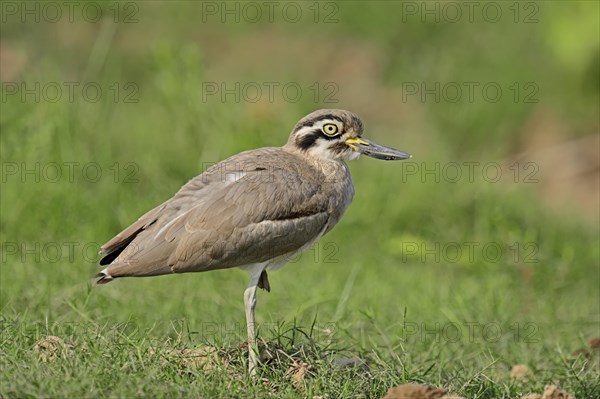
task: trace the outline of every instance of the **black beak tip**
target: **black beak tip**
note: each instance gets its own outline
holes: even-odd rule
[[[394,148],[381,145],[366,139],[360,138],[361,142],[355,144],[355,150],[369,157],[381,160],[403,160],[408,159],[412,157],[412,155]]]
[[[373,151],[368,148],[364,148],[361,152],[365,155],[376,159],[385,160],[403,160],[407,159],[412,158],[412,155],[404,152],[393,149],[388,148],[384,151]]]

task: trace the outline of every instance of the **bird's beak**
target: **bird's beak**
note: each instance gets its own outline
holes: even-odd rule
[[[355,151],[360,152],[360,153],[376,159],[389,160],[401,160],[413,157],[409,154],[390,147],[383,146],[360,137],[346,139],[345,143]]]

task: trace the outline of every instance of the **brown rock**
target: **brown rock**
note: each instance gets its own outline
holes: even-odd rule
[[[542,399],[574,399],[576,398],[572,395],[554,385],[548,385],[550,386],[546,386],[544,392],[542,396]]]
[[[161,363],[165,364],[173,362],[183,369],[198,370],[203,370],[207,372],[211,370],[223,368],[228,366],[228,362],[220,356],[216,348],[207,346],[190,349],[168,349],[163,351],[159,351],[154,348],[150,348],[149,353],[150,356],[159,355]]]
[[[220,364],[220,359],[217,352],[217,348],[207,346],[205,347],[190,349],[184,349],[175,354],[180,358],[180,364],[185,367],[208,370],[214,369],[218,365]]]
[[[41,339],[36,342],[34,349],[39,353],[39,357],[41,361],[46,362],[64,358],[72,354],[73,346],[65,343],[62,339],[56,336],[48,336]]]
[[[513,366],[510,373],[510,377],[518,381],[524,382],[528,381],[530,376],[531,376],[531,371],[527,365],[522,364],[518,364]]]
[[[300,360],[294,360],[286,372],[286,376],[290,378],[294,387],[300,391],[304,391],[305,387],[304,382],[306,374],[311,367],[310,365]]]
[[[427,385],[413,384],[404,384],[389,389],[383,399],[442,399],[446,391],[445,389]]]

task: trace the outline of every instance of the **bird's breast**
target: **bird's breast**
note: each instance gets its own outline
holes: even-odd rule
[[[350,173],[345,163],[341,162],[324,162],[321,167],[324,178],[321,193],[323,196],[323,200],[327,202],[328,213],[330,214],[327,231],[329,231],[341,218],[352,201],[354,194],[354,187]]]

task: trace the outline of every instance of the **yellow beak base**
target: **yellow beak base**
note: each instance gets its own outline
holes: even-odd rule
[[[345,141],[345,143],[349,146],[355,151],[359,151],[357,145],[369,145],[369,143],[363,140],[359,137],[354,137],[356,138],[350,138]]]

